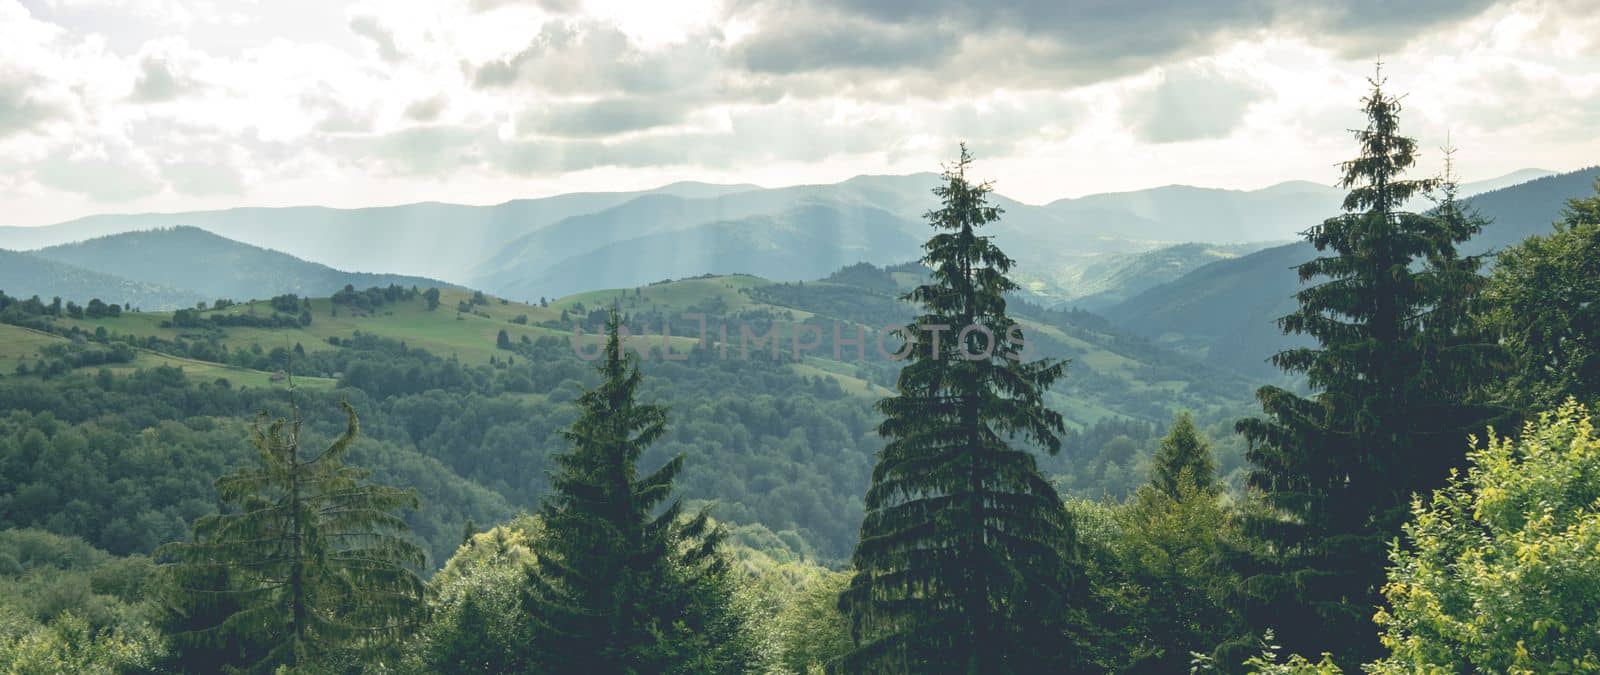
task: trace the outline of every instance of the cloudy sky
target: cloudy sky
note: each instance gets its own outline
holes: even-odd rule
[[[1028,201],[1176,183],[1248,189],[1290,179],[1333,182],[1333,164],[1352,152],[1346,129],[1360,122],[1356,107],[1375,59],[1383,57],[1392,88],[1407,92],[1404,126],[1427,147],[1430,169],[1448,135],[1467,179],[1488,178],[1529,166],[1564,171],[1600,162],[1600,0],[1333,0],[1303,3],[1292,0],[684,0],[636,2],[617,0],[0,0],[0,226],[45,224],[92,213],[300,204],[358,206],[432,200],[483,204],[568,191],[636,189],[682,180],[779,185],[834,181],[858,174],[932,170],[965,138],[1004,193]]]

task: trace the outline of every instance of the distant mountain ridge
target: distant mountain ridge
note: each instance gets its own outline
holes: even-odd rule
[[[801,281],[823,277],[847,265],[860,262],[886,264],[916,258],[921,240],[910,234],[911,224],[875,207],[815,203],[789,209],[775,216],[753,215],[652,234],[606,245],[543,268],[541,275],[517,281],[504,278],[493,286],[497,292],[527,299],[548,295],[559,296],[598,287],[590,280],[605,279],[625,287],[703,274],[755,274],[774,281]]]
[[[176,227],[103,236],[81,242],[40,249],[29,254],[35,258],[92,270],[154,286],[181,289],[205,300],[224,298],[240,301],[289,293],[314,296],[328,296],[347,285],[363,288],[396,284],[407,287],[445,286],[444,282],[420,277],[345,272],[279,252],[248,245],[193,227]]]
[[[1273,372],[1265,359],[1277,351],[1302,342],[1281,333],[1272,322],[1297,307],[1292,296],[1300,286],[1293,268],[1318,254],[1308,243],[1298,242],[1208,264],[1168,283],[1152,287],[1124,301],[1101,310],[1106,317],[1132,332],[1188,352],[1203,355],[1212,363],[1255,375]],[[1478,254],[1500,249],[1533,235],[1547,233],[1569,198],[1592,195],[1600,173],[1600,167],[1543,177],[1479,194],[1466,202],[1493,222],[1461,249],[1463,253]]]
[[[570,193],[543,198],[512,200],[492,207],[428,202],[402,205],[344,209],[317,206],[250,207],[198,212],[94,215],[44,227],[0,227],[0,247],[21,250],[37,249],[114,234],[179,226],[193,226],[236,241],[283,252],[305,260],[352,271],[413,274],[458,282],[466,278],[466,271],[486,257],[485,252],[517,236],[566,217],[607,208],[648,192],[698,198],[758,188],[750,185],[718,185],[682,181],[644,192]]]
[[[482,206],[432,203],[353,209],[315,207],[251,208],[172,214],[101,215],[38,228],[0,227],[0,248],[39,249],[99,236],[185,225],[340,270],[418,275],[516,296],[555,295],[564,290],[625,285],[635,278],[624,265],[595,265],[597,250],[629,250],[624,242],[719,223],[778,218],[796,208],[817,205],[838,210],[873,208],[920,241],[928,235],[921,215],[935,206],[936,174],[864,175],[836,183],[773,188],[682,182],[644,191],[575,193]],[[1121,299],[1148,285],[1144,279],[1122,289],[1083,284],[1092,266],[1104,270],[1112,256],[1128,256],[1187,242],[1255,243],[1236,252],[1290,238],[1334,209],[1341,194],[1333,188],[1299,180],[1249,191],[1174,186],[1061,200],[1045,205],[1026,204],[996,193],[995,202],[1007,212],[989,231],[1016,258],[1018,278],[1044,301],[1066,301],[1102,293]],[[579,274],[557,286],[542,289],[531,285],[559,265]],[[901,253],[892,247],[887,250],[856,249],[860,261],[894,262]],[[766,259],[779,267],[804,268],[802,261]],[[1516,180],[1542,171],[1528,170],[1486,182]],[[691,274],[721,271],[701,268]]]
[[[133,280],[35,256],[28,253],[0,250],[0,290],[10,296],[24,299],[38,295],[46,304],[56,297],[82,305],[94,298],[107,303],[152,310],[191,306],[207,298],[193,291]]]

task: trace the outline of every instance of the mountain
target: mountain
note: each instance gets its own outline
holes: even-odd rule
[[[0,290],[13,297],[28,298],[37,295],[48,304],[54,296],[83,305],[96,298],[108,303],[152,310],[191,306],[205,298],[194,292],[152,283],[137,281],[19,252],[0,250]]]
[[[347,285],[363,288],[396,284],[403,286],[443,286],[442,282],[420,277],[344,272],[283,253],[245,244],[193,227],[176,227],[104,236],[77,243],[40,249],[32,254],[37,258],[107,273],[146,284],[185,289],[204,299],[225,298],[239,300],[266,298],[285,293],[326,297]]]
[[[142,378],[140,387],[74,387],[71,395],[126,396],[104,406],[143,428],[162,420],[215,415],[241,427],[265,404],[281,406],[283,381],[272,373],[293,366],[310,427],[323,434],[339,430],[336,401],[348,398],[360,407],[366,457],[380,459],[377,475],[401,477],[430,504],[422,513],[433,523],[417,532],[435,553],[455,550],[463,520],[535,506],[546,491],[553,455],[568,447],[558,431],[571,423],[571,402],[596,375],[567,340],[579,329],[591,336],[613,302],[622,308],[632,330],[651,333],[628,344],[654,352],[641,359],[643,396],[674,411],[669,431],[641,460],[653,466],[679,455],[687,457],[678,488],[688,503],[716,503],[716,517],[738,528],[763,524],[829,562],[844,561],[856,540],[864,488],[882,441],[874,431],[882,419],[870,403],[890,392],[901,364],[878,353],[881,327],[913,318],[916,310],[897,296],[918,279],[919,268],[852,265],[824,279],[785,284],[747,275],[707,277],[582,293],[537,304],[476,300],[472,291],[447,287],[435,308],[418,295],[398,294],[373,312],[338,311],[327,297],[308,302],[313,322],[264,328],[214,320],[205,340],[187,339],[171,313],[145,312],[98,318],[44,318],[36,330],[0,325],[1,400],[23,408],[57,401],[28,388],[6,399],[8,388],[42,384],[40,375],[12,376],[16,362],[53,371],[95,374],[103,364],[78,365],[41,349],[98,328],[126,338],[133,359],[104,366],[116,377]],[[1073,474],[1081,495],[1123,494],[1145,474],[1123,455],[1117,483],[1105,483],[1076,462],[1099,451],[1100,428],[1146,441],[1179,409],[1192,410],[1202,421],[1232,420],[1249,408],[1250,381],[1128,335],[1092,315],[1014,303],[1011,310],[1026,330],[1029,353],[1071,359],[1067,376],[1046,394],[1047,405],[1061,413],[1071,429],[1060,454],[1041,458],[1041,468],[1055,475]],[[213,472],[189,481],[162,483],[172,503],[210,498]],[[150,476],[175,471],[165,452],[112,455],[113,459],[145,462]],[[270,314],[267,302],[202,311],[203,319]],[[744,327],[776,338],[773,354],[758,345],[744,355]],[[702,314],[707,337],[721,345],[698,350],[692,313]],[[833,343],[835,325],[843,336],[864,332],[863,351]],[[217,447],[238,450],[238,437],[225,431],[215,435]],[[803,325],[819,340],[796,356]],[[1238,451],[1225,440],[1218,443],[1219,458],[1238,457]],[[784,241],[811,228],[792,227],[772,236]],[[808,224],[807,213],[776,220]],[[684,360],[662,358],[665,343]],[[659,337],[668,322],[676,338]],[[124,470],[117,461],[91,465]],[[100,351],[91,339],[78,349]]]
[[[1317,252],[1303,241],[1204,266],[1173,281],[1151,288],[1101,311],[1108,318],[1126,329],[1184,351],[1204,356],[1210,363],[1261,376],[1273,372],[1266,359],[1273,353],[1296,343],[1295,339],[1281,335],[1272,321],[1296,307],[1292,296],[1300,286],[1293,267],[1312,258]],[[1492,223],[1461,249],[1465,253],[1474,254],[1497,250],[1532,235],[1545,233],[1559,216],[1566,200],[1594,194],[1596,180],[1600,180],[1600,166],[1541,178],[1474,196],[1466,202]]]
[[[522,281],[508,281],[492,287],[498,293],[525,298],[562,295],[597,286],[637,286],[668,279],[689,277],[701,274],[757,274],[774,281],[795,281],[817,278],[856,262],[889,263],[916,258],[920,243],[908,232],[913,225],[879,208],[817,203],[789,209],[775,216],[755,215],[648,235],[610,244],[538,269],[539,274]]]
[[[561,289],[636,284],[639,276],[611,275],[622,268],[599,261],[592,253],[629,240],[702,226],[763,218],[783,220],[785,212],[812,207],[837,210],[871,209],[888,218],[915,240],[925,239],[929,230],[922,216],[938,204],[930,190],[940,182],[936,174],[924,173],[901,176],[860,176],[835,184],[797,186],[740,192],[699,199],[657,194],[644,195],[599,211],[571,216],[512,240],[482,262],[467,285],[512,295],[525,295],[556,266],[580,259],[586,262],[566,264],[566,268],[586,275],[583,282],[567,281]],[[1044,297],[1049,297],[1059,272],[1094,255],[1143,251],[1158,244],[1103,235],[1068,222],[1046,209],[995,194],[995,201],[1006,213],[991,229],[999,245],[1014,253],[1025,280]],[[862,251],[854,260],[841,258],[844,263],[862,260],[883,263],[907,259],[901,247]],[[722,272],[728,268],[705,268],[675,276]],[[806,275],[819,276],[830,270],[814,266],[803,269]],[[758,244],[770,248],[780,245],[775,241]],[[787,275],[778,278],[797,279],[806,277]],[[781,230],[757,228],[761,232],[777,232]]]
[[[0,227],[0,247],[23,250],[52,246],[113,234],[189,225],[244,243],[276,250],[341,269],[421,275],[458,282],[466,279],[472,267],[505,242],[568,216],[600,210],[648,193],[698,198],[761,188],[749,185],[718,185],[684,182],[641,192],[571,193],[542,198],[516,200],[490,206],[426,203],[351,209],[310,206],[274,208],[242,208],[201,212],[97,215],[43,227]],[[449,237],[441,241],[441,231]]]
[[[1335,188],[1295,180],[1252,191],[1227,190],[1176,185],[1132,192],[1102,194],[1052,202],[1046,207],[1069,221],[1082,223],[1106,234],[1116,233],[1126,237],[1166,241],[1240,242],[1289,238],[1309,225],[1309,215],[1337,209],[1343,193]]]
[[[1294,239],[1299,233],[1339,209],[1345,192],[1338,188],[1305,181],[1290,181],[1251,191],[1229,190],[1175,185],[1130,192],[1100,194],[1051,202],[1046,207],[1070,223],[1106,235],[1174,242],[1190,241],[1220,243]],[[1543,169],[1524,169],[1492,179],[1462,184],[1461,195],[1468,196],[1490,191],[1552,174]],[[1429,206],[1423,198],[1408,206],[1419,211]]]
[[[1178,279],[1189,272],[1213,262],[1235,258],[1261,249],[1265,245],[1253,244],[1222,245],[1199,243],[1187,243],[1137,253],[1104,255],[1093,259],[1076,269],[1074,277],[1061,281],[1066,293],[1064,304],[1091,310],[1095,310],[1113,305],[1147,289]]]
[[[918,239],[927,236],[921,215],[937,205],[931,190],[940,180],[934,173],[902,175],[862,175],[838,183],[773,187],[680,182],[645,191],[576,193],[483,206],[432,203],[353,209],[316,207],[252,208],[169,214],[102,215],[36,228],[0,227],[0,247],[22,250],[58,245],[106,235],[179,226],[192,227],[338,269],[428,276],[458,284],[516,293],[558,264],[631,239],[693,227],[756,217],[780,218],[785,211],[812,204],[877,208],[909,223]],[[1084,294],[1068,288],[1108,254],[1133,254],[1183,242],[1258,242],[1288,239],[1336,208],[1341,195],[1336,189],[1305,182],[1289,182],[1250,192],[1177,186],[1060,200],[1040,207],[995,194],[1006,216],[990,230],[1001,246],[1017,257],[1020,280],[1042,298],[1070,299]],[[567,288],[626,285],[631,277],[606,277],[596,273]],[[1491,185],[1539,172],[1529,170],[1482,184]],[[862,259],[886,262],[888,256],[871,252]],[[1129,295],[1136,289],[1123,287],[1114,294]]]

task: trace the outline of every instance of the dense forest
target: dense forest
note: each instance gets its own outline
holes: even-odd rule
[[[1353,158],[1341,165],[1342,209],[1304,231],[1313,257],[1295,261],[1302,285],[1277,327],[1297,345],[1272,358],[1281,378],[1250,395],[1250,380],[1135,337],[1094,314],[1029,303],[1009,257],[987,232],[1005,219],[965,147],[937,180],[921,260],[888,267],[854,264],[811,283],[716,275],[518,305],[477,291],[396,283],[314,297],[194,301],[193,307],[159,314],[101,300],[0,296],[0,331],[14,365],[0,376],[0,662],[14,673],[481,673],[1600,672],[1600,437],[1591,420],[1600,380],[1600,194],[1568,201],[1550,231],[1482,255],[1459,249],[1488,223],[1463,200],[1450,163],[1441,177],[1416,175],[1417,143],[1403,133],[1400,99],[1373,80]]]

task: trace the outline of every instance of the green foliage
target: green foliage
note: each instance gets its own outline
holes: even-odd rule
[[[1278,353],[1272,362],[1290,373],[1303,374],[1314,396],[1307,399],[1281,387],[1263,387],[1258,393],[1265,417],[1240,421],[1237,428],[1249,442],[1250,482],[1273,512],[1247,520],[1250,532],[1270,545],[1239,563],[1248,576],[1238,599],[1255,629],[1275,627],[1291,653],[1310,654],[1325,648],[1349,665],[1377,656],[1370,619],[1382,574],[1383,553],[1389,539],[1398,534],[1409,494],[1437,486],[1461,459],[1459,439],[1486,421],[1488,413],[1463,403],[1480,374],[1482,341],[1469,331],[1461,314],[1477,285],[1477,260],[1457,256],[1455,247],[1476,232],[1481,222],[1448,208],[1440,217],[1403,212],[1402,204],[1437,185],[1435,181],[1403,178],[1415,161],[1415,141],[1398,133],[1399,99],[1383,91],[1381,76],[1363,102],[1368,126],[1355,132],[1360,154],[1343,165],[1344,213],[1306,231],[1307,240],[1323,255],[1298,266],[1301,282],[1318,282],[1298,291],[1299,308],[1279,321],[1284,332],[1311,336],[1317,344]]]
[[[256,464],[220,478],[215,486],[227,511],[195,520],[193,540],[166,545],[158,554],[175,560],[163,568],[170,596],[166,602],[175,624],[228,603],[218,624],[188,627],[174,635],[179,650],[192,646],[206,648],[236,638],[259,644],[261,651],[247,654],[237,665],[258,671],[281,665],[293,667],[342,658],[344,652],[380,648],[406,630],[421,599],[422,583],[413,570],[425,561],[422,550],[406,538],[407,528],[394,510],[418,507],[414,492],[365,483],[366,472],[341,463],[360,429],[354,409],[346,403],[347,428],[325,451],[302,453],[300,417],[253,426],[251,442],[257,453]]]
[[[345,272],[279,252],[238,242],[195,227],[182,226],[151,229],[143,228],[34,251],[33,256],[167,288],[188,290],[203,298],[269,298],[285,294],[327,296],[350,284],[357,288],[394,285],[408,287],[431,280],[398,275]],[[195,300],[174,304],[148,304],[143,309],[195,307]],[[296,315],[299,309],[283,309],[284,314]]]
[[[1340,675],[1344,672],[1334,663],[1330,654],[1322,653],[1317,661],[1313,662],[1298,654],[1291,654],[1285,660],[1280,653],[1282,648],[1275,642],[1273,631],[1269,629],[1260,643],[1260,652],[1243,661],[1243,666],[1250,675]],[[1191,672],[1196,673],[1215,672],[1219,670],[1217,660],[1211,656],[1196,654],[1191,663]]]
[[[161,654],[159,637],[148,628],[133,630],[114,628],[96,630],[86,621],[72,613],[64,613],[48,623],[37,623],[0,608],[0,664],[5,664],[5,673],[16,675],[57,675],[63,673],[86,675],[115,675],[131,672],[149,672]]]
[[[972,159],[964,147],[935,192],[942,206],[927,216],[936,233],[924,246],[934,279],[905,296],[926,312],[902,332],[914,344],[893,396],[878,403],[885,418],[878,431],[888,442],[878,456],[854,561],[856,574],[840,603],[851,619],[856,648],[842,662],[848,672],[923,672],[954,669],[977,673],[1030,672],[1087,666],[1067,633],[1075,608],[1072,526],[1053,487],[1040,475],[1031,452],[1011,447],[1010,438],[1029,439],[1053,453],[1059,450],[1063,418],[1043,405],[1043,393],[1063,374],[1063,361],[1022,362],[1013,352],[1021,329],[1006,313],[1005,294],[1018,288],[1006,275],[1012,261],[976,229],[999,218],[1000,210],[986,203],[990,185],[969,182],[965,174]],[[937,341],[917,334],[919,326],[942,326],[952,333]]]
[[[1405,546],[1395,546],[1390,553],[1392,565],[1384,594],[1393,609],[1382,609],[1376,617],[1392,655],[1378,664],[1376,673],[1500,672],[1521,674],[1600,671],[1600,530],[1600,440],[1587,409],[1571,401],[1525,425],[1519,438],[1493,435],[1469,453],[1470,467],[1428,498],[1413,501],[1411,521],[1405,527]]]
[[[428,589],[428,620],[408,643],[402,670],[408,672],[467,673],[491,674],[529,672],[532,668],[528,639],[532,620],[524,611],[521,592],[526,566],[534,561],[533,549],[542,534],[542,524],[535,518],[524,516],[471,537],[430,581]]]
[[[728,562],[718,549],[726,533],[710,523],[706,510],[685,518],[677,501],[667,502],[684,460],[680,454],[650,474],[639,475],[637,464],[642,453],[666,432],[666,409],[635,400],[642,379],[631,354],[624,353],[619,335],[620,319],[614,312],[608,322],[604,360],[600,362],[601,384],[578,398],[579,417],[564,434],[572,449],[556,456],[557,468],[539,513],[546,529],[527,577],[529,590],[524,603],[534,622],[532,639],[541,672],[562,673],[740,672],[752,657],[745,648],[742,620],[729,608],[730,592]]]
[[[1570,395],[1585,401],[1600,400],[1600,281],[1600,195],[1588,199],[1570,199],[1552,234],[1531,237],[1499,254],[1498,263],[1485,294],[1487,323],[1500,335],[1511,356],[1512,366],[1505,384],[1495,392],[1503,400],[1520,407],[1540,409],[1553,407]]]
[[[148,605],[142,596],[154,569],[146,557],[115,558],[78,539],[36,530],[0,530],[0,672],[24,674],[147,672],[154,668],[163,654],[160,636],[147,619]]]
[[[1222,563],[1226,551],[1245,546],[1236,515],[1216,488],[1204,442],[1192,430],[1184,435],[1198,451],[1172,484],[1171,494],[1165,489],[1161,465],[1152,471],[1151,482],[1122,504],[1069,501],[1087,556],[1091,585],[1102,614],[1096,618],[1101,665],[1118,672],[1182,672],[1194,652],[1209,652],[1243,631],[1242,620],[1227,604],[1228,593],[1239,583],[1239,576]]]
[[[1211,456],[1209,444],[1196,430],[1191,413],[1183,412],[1175,418],[1154,459],[1154,474],[1151,478],[1152,485],[1170,499],[1181,499],[1186,490],[1206,494],[1215,494],[1218,490],[1215,464]]]
[[[820,675],[830,663],[835,663],[850,652],[853,646],[849,630],[849,618],[838,608],[840,595],[848,588],[852,575],[844,572],[824,572],[798,588],[778,620],[778,663],[782,672],[812,675]]]

